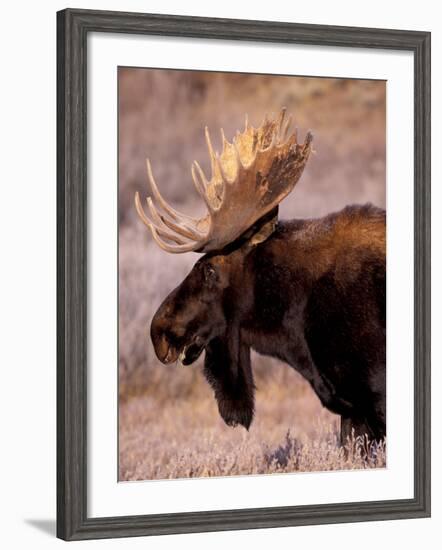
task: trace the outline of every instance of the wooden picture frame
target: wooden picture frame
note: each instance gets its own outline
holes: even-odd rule
[[[430,33],[424,32],[270,22],[67,9],[57,14],[57,345],[57,537],[70,540],[259,528],[425,517],[430,516]],[[180,37],[386,49],[411,51],[414,57],[414,200],[415,254],[414,277],[415,290],[414,423],[414,499],[280,507],[114,517],[89,518],[87,514],[87,241],[87,37],[90,32],[140,34]]]

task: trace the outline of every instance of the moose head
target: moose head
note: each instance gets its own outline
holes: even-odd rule
[[[228,424],[249,426],[253,413],[253,385],[250,368],[249,346],[241,336],[241,328],[246,318],[253,315],[254,300],[248,259],[253,251],[260,247],[273,233],[277,224],[278,205],[293,189],[302,174],[311,150],[312,134],[307,133],[304,143],[297,143],[297,131],[289,132],[291,121],[284,108],[276,118],[265,117],[258,129],[248,124],[247,117],[244,132],[238,132],[230,144],[221,129],[223,145],[221,155],[214,151],[207,127],[205,134],[211,165],[211,180],[207,178],[196,160],[191,168],[194,185],[207,206],[207,214],[199,220],[178,212],[164,200],[155,182],[149,160],[147,160],[147,170],[152,196],[147,197],[148,217],[142,207],[139,194],[135,195],[135,205],[139,216],[161,248],[170,253],[198,252],[204,254],[181,284],[169,294],[154,315],[151,326],[151,337],[157,357],[165,364],[179,360],[185,365],[193,363],[206,350],[205,372],[215,391],[221,414]]]

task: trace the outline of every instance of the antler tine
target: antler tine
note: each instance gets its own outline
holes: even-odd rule
[[[180,245],[187,243],[181,239],[158,226],[151,220],[147,217],[141,205],[140,197],[138,192],[136,192],[135,199],[135,204],[137,212],[143,222],[149,229],[153,233],[154,230],[159,234],[171,241],[175,242]],[[155,214],[153,214],[155,220]]]
[[[203,199],[206,205],[209,210],[209,212],[213,211],[213,207],[209,198],[207,194],[207,189],[208,183],[204,173],[197,161],[194,161],[191,168],[192,176],[195,187],[197,191]]]
[[[149,159],[146,159],[147,170],[150,186],[152,190],[153,195],[165,212],[169,214],[174,220],[179,221],[185,220],[192,223],[196,224],[197,220],[194,218],[183,213],[179,212],[170,206],[161,195],[159,190],[154,179]]]
[[[146,200],[149,210],[154,221],[160,227],[162,223],[163,223],[158,211],[157,210],[154,205],[152,200],[151,197],[147,197]]]
[[[245,167],[241,158],[238,148],[237,140],[234,137],[232,144],[233,144],[236,160],[238,166],[238,170],[242,169],[246,168]]]
[[[278,131],[280,130],[283,124],[285,118],[286,112],[287,111],[286,107],[283,107],[280,112],[278,118],[276,122],[276,126]]]
[[[164,217],[161,218],[164,224],[171,229],[175,231],[181,235],[193,241],[198,242],[204,239],[205,235],[200,232],[196,229],[189,228],[188,226],[179,225]]]
[[[172,234],[164,230],[162,226],[163,224],[179,234],[173,227],[169,227],[165,222],[166,218],[159,213],[154,204],[151,197],[147,197],[146,201],[153,219],[156,223],[155,227],[160,234],[170,240],[172,240],[178,244],[185,244],[188,242],[177,235]],[[184,237],[185,235],[180,234]]]
[[[213,175],[215,171],[215,161],[216,155],[211,142],[209,131],[207,125],[205,128],[205,136],[207,145],[209,152],[211,162],[212,174]]]
[[[223,166],[220,158],[218,154],[216,158],[217,165],[222,181],[221,185],[223,190],[222,193],[224,193],[224,187],[225,185],[229,180],[228,176],[227,176]]]
[[[157,244],[164,250],[171,253],[182,253],[196,250],[198,247],[198,243],[192,242],[193,243],[173,245],[164,242],[158,235],[157,228],[150,226],[150,229],[153,237]]]
[[[158,211],[150,197],[148,197],[147,200],[148,206],[153,218],[159,220],[170,229],[174,231],[180,235],[194,241],[199,241],[205,236],[197,230],[183,224],[176,223],[169,219]],[[185,240],[181,243],[184,244]]]
[[[276,129],[272,132],[271,136],[271,140],[268,146],[267,147],[263,147],[262,146],[261,151],[271,151],[272,148],[274,148],[275,144],[277,141],[277,131]]]
[[[308,131],[305,138],[303,145],[303,148],[304,152],[310,149],[310,146],[313,139],[313,135],[311,131]]]
[[[290,114],[283,122],[281,126],[280,125],[279,138],[279,142],[281,145],[285,143],[287,139],[288,130],[289,130],[292,121],[292,117]],[[295,134],[297,130],[298,129],[295,129]]]
[[[147,217],[141,205],[140,196],[138,190],[135,194],[135,204],[136,210],[140,218],[143,222],[150,230],[153,225],[153,222]]]
[[[223,128],[220,128],[220,132],[222,141],[223,151],[223,153],[229,143],[227,139],[226,138]]]
[[[149,160],[147,160],[148,164],[148,174],[151,179],[151,185],[155,197],[163,208],[166,214],[167,214],[173,219],[170,219],[164,214],[158,211],[156,207],[155,208],[157,214],[165,225],[171,229],[186,237],[194,240],[198,240],[204,237],[196,228],[197,220],[185,214],[178,212],[168,205],[160,194],[153,177]]]
[[[245,117],[245,125],[244,129],[245,133],[247,131],[249,126],[248,123],[248,115],[246,112]]]

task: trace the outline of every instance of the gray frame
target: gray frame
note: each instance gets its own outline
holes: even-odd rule
[[[255,21],[67,9],[57,13],[57,334],[57,537],[68,540],[275,527],[315,524],[426,517],[430,516],[430,33],[422,32]],[[414,83],[415,144],[414,148],[415,236],[415,351],[414,498],[402,500],[199,512],[94,518],[87,518],[87,264],[87,35],[91,32],[131,33],[184,37],[406,50],[414,53]]]

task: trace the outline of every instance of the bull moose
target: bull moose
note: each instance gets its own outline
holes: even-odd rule
[[[213,389],[220,414],[228,425],[250,427],[254,413],[255,390],[249,350],[282,360],[300,373],[310,384],[324,407],[341,416],[341,442],[352,432],[379,440],[386,435],[386,275],[385,211],[370,204],[350,206],[319,219],[278,220],[278,205],[293,189],[300,178],[311,152],[313,136],[308,132],[303,143],[298,143],[296,132],[290,132],[290,118],[283,109],[277,117],[265,118],[259,129],[249,125],[230,142],[223,136],[222,154],[215,153],[206,127],[206,139],[210,157],[212,175],[209,182],[196,160],[191,167],[195,186],[207,206],[207,215],[199,220],[178,212],[163,199],[154,180],[149,161],[147,167],[153,198],[147,197],[150,217],[143,210],[138,192],[134,198],[137,212],[161,248],[170,253],[199,252],[204,254],[181,284],[167,296],[155,314],[151,324],[151,337],[157,357],[165,364],[179,360],[189,366],[205,351],[204,374]]]

